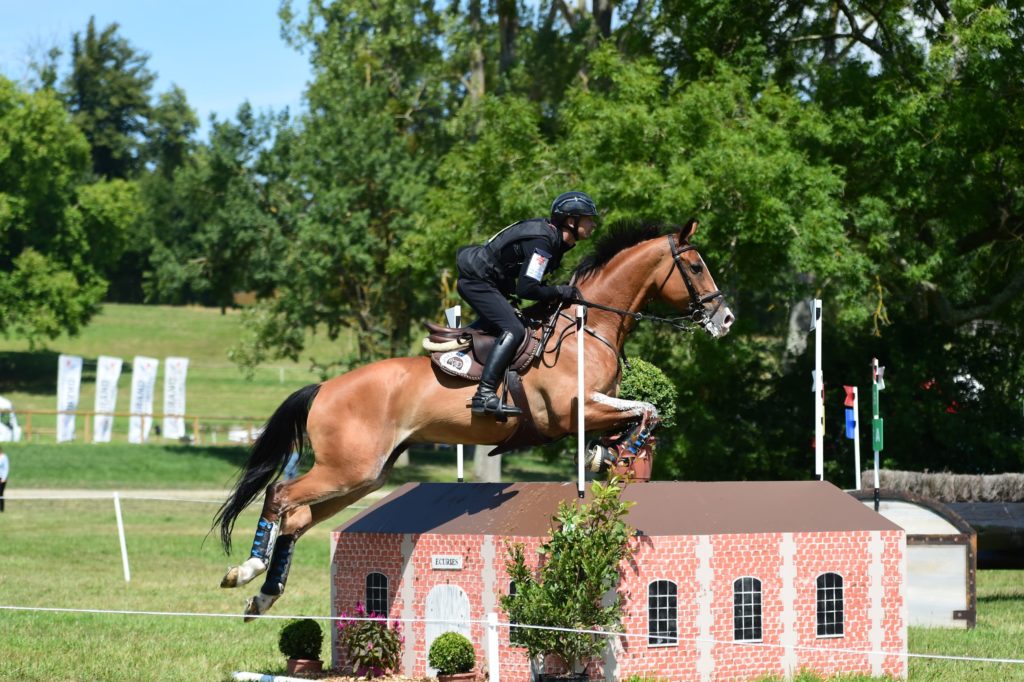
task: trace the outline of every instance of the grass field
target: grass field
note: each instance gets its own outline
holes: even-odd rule
[[[93,409],[95,396],[95,361],[100,354],[121,357],[125,362],[119,384],[117,411],[128,412],[132,358],[137,355],[158,358],[161,364],[154,404],[156,414],[162,411],[163,362],[167,356],[188,357],[190,362],[187,381],[187,413],[206,417],[231,417],[264,420],[288,394],[300,387],[320,380],[319,375],[311,370],[311,360],[326,361],[336,359],[344,349],[344,340],[330,342],[325,335],[309,336],[300,362],[281,360],[257,368],[250,380],[228,359],[228,352],[243,332],[241,312],[229,309],[223,316],[216,308],[106,304],[99,315],[76,338],[60,337],[43,348],[31,349],[25,341],[0,338],[0,394],[13,401],[16,410],[56,410],[57,359],[61,353],[79,355],[85,359],[79,407],[86,410]],[[115,418],[115,438],[124,439],[127,432],[127,417]],[[35,416],[34,426],[52,430],[55,418]],[[216,423],[222,427],[247,425],[244,419]],[[80,419],[78,429],[85,430]]]

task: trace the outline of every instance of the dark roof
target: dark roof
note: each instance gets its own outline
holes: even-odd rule
[[[732,534],[738,533],[897,530],[901,528],[827,482],[651,482],[628,485],[622,498],[637,502],[628,515],[630,525],[650,536]],[[335,530],[340,532],[422,534],[465,534],[546,536],[560,500],[577,500],[575,483],[407,483]]]

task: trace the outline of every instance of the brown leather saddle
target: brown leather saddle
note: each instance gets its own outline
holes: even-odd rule
[[[429,335],[422,344],[430,353],[432,363],[441,371],[456,377],[473,381],[479,381],[488,356],[497,340],[495,336],[475,327],[452,328],[425,322]],[[543,327],[527,325],[527,333],[506,373],[502,386],[504,403],[510,393],[515,405],[523,411],[518,417],[516,428],[512,435],[488,454],[492,456],[518,449],[551,442],[550,438],[540,433],[533,418],[521,377],[543,351],[541,344]],[[507,416],[499,414],[495,417],[500,421],[507,421]]]
[[[452,376],[473,381],[479,381],[486,361],[496,341],[496,337],[481,329],[470,327],[452,328],[425,322],[430,335],[423,341],[423,345],[430,353],[432,363],[442,371]],[[527,328],[528,332],[509,367],[511,371],[524,375],[535,358],[538,350],[540,339],[539,329]]]

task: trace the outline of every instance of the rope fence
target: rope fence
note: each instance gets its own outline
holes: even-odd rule
[[[379,618],[338,616],[265,614],[245,616],[252,619],[273,620],[285,620],[308,619],[326,622],[380,622],[409,624],[480,625],[489,628],[513,629],[518,628],[582,634],[624,639],[647,639],[648,635],[640,633],[633,634],[599,630],[575,629],[491,620],[458,620],[407,618]],[[1010,658],[994,658],[879,650],[856,648],[819,647],[803,645],[777,644],[762,642],[742,642],[696,637],[690,638],[674,637],[660,634],[659,638],[682,643],[725,645],[820,652],[903,657],[921,659],[1020,665],[1024,665],[1024,659]],[[80,608],[34,607],[11,605],[0,605],[0,611],[103,615],[117,615],[155,617],[182,617],[236,619],[242,618],[238,614],[191,612],[91,609]]]

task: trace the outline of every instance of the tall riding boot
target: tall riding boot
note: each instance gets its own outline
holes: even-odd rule
[[[474,414],[490,414],[519,415],[523,411],[512,405],[504,405],[496,392],[517,349],[511,332],[506,331],[499,338],[493,347],[485,365],[476,393],[472,400],[471,409]]]

